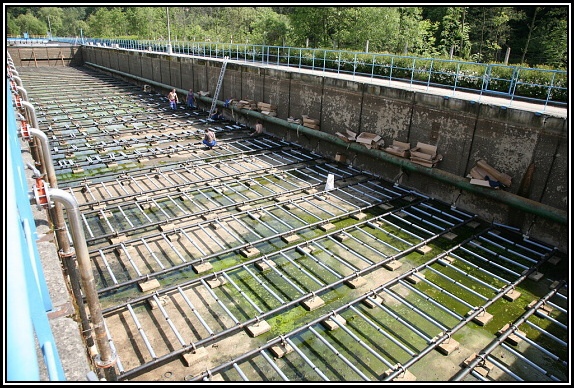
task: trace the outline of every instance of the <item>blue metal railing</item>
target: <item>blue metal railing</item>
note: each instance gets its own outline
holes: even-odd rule
[[[228,59],[268,65],[276,65],[356,76],[363,76],[385,80],[406,82],[412,85],[440,87],[453,92],[461,91],[484,95],[492,95],[507,98],[511,102],[518,99],[540,104],[566,107],[568,103],[568,80],[566,71],[461,61],[453,60],[334,50],[259,45],[204,42],[177,42],[170,42],[172,53],[222,59],[229,57]],[[158,52],[167,52],[168,41],[153,40],[98,39],[76,38],[52,38],[53,41],[69,43]]]
[[[7,341],[6,345],[7,381],[40,381],[40,365],[35,338],[43,356],[42,364],[47,370],[50,381],[66,381],[65,376],[47,314],[53,308],[44,275],[36,242],[38,238],[29,198],[29,191],[21,149],[9,81],[7,81],[5,110],[7,122],[7,143],[6,148],[7,154],[5,170],[6,182],[6,242],[5,271],[6,281],[6,332]]]

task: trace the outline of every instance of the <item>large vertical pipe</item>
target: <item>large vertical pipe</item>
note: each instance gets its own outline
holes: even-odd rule
[[[34,160],[36,166],[40,166],[42,172],[46,173],[45,167],[42,162],[44,158],[43,157],[41,148],[35,139],[31,139],[29,142],[31,153]],[[33,128],[38,128],[38,124],[35,112],[34,106],[27,101],[20,101],[21,106],[25,111],[27,120]]]
[[[91,316],[92,325],[95,333],[97,348],[99,352],[95,357],[95,362],[98,367],[103,369],[105,377],[109,381],[117,381],[115,366],[117,359],[117,355],[113,351],[108,340],[94,279],[90,260],[81,219],[78,203],[74,196],[67,192],[59,189],[47,188],[48,199],[49,198],[64,205],[67,211],[69,223],[80,271],[82,286]]]
[[[73,252],[66,231],[62,204],[58,202],[49,210],[50,217],[53,224],[55,234],[58,246],[58,252],[60,257],[63,261],[69,278],[72,290],[82,323],[82,330],[87,344],[90,348],[95,344],[91,334],[89,319],[82,301],[82,297],[79,274],[76,260],[73,257]],[[38,138],[38,142],[42,148],[46,159],[42,162],[46,167],[47,180],[51,188],[56,189],[58,188],[56,176],[52,158],[49,148],[49,141],[47,135],[37,128],[29,128],[30,133],[34,136]]]

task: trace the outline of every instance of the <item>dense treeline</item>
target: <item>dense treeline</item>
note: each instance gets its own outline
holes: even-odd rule
[[[505,62],[508,54],[508,63],[526,66],[545,66],[563,69],[567,67],[568,21],[569,5],[539,6],[407,7],[195,7],[191,6],[169,7],[6,7],[7,33],[13,36],[49,35],[61,37],[79,36],[97,38],[135,39],[140,40],[170,39],[175,42],[186,41],[258,44],[347,50],[458,59],[480,62]]]

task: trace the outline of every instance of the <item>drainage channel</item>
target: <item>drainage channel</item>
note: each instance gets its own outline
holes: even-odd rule
[[[52,69],[21,73],[41,115],[38,121],[49,128],[60,183],[79,200],[109,341],[117,356],[118,380],[191,381],[329,381],[446,381],[459,371],[458,379],[468,381],[567,381],[568,302],[552,279],[563,254],[509,227],[480,221],[474,215],[347,165],[330,161],[297,145],[267,135],[248,139],[245,127],[228,121],[214,122],[205,118],[206,112],[181,110],[169,112],[165,96],[142,92],[130,85],[97,73],[72,69],[56,73]],[[206,151],[198,144],[205,127],[217,132],[219,147]],[[62,86],[59,96],[46,91]],[[334,178],[335,186],[327,190],[328,178]]]

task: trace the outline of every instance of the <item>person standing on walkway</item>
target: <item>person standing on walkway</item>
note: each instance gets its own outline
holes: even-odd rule
[[[187,105],[189,109],[196,109],[194,93],[193,93],[192,89],[189,89],[186,100]]]
[[[169,101],[170,107],[172,110],[176,110],[177,108],[177,103],[179,103],[179,100],[176,91],[175,87],[168,95],[168,99]]]

